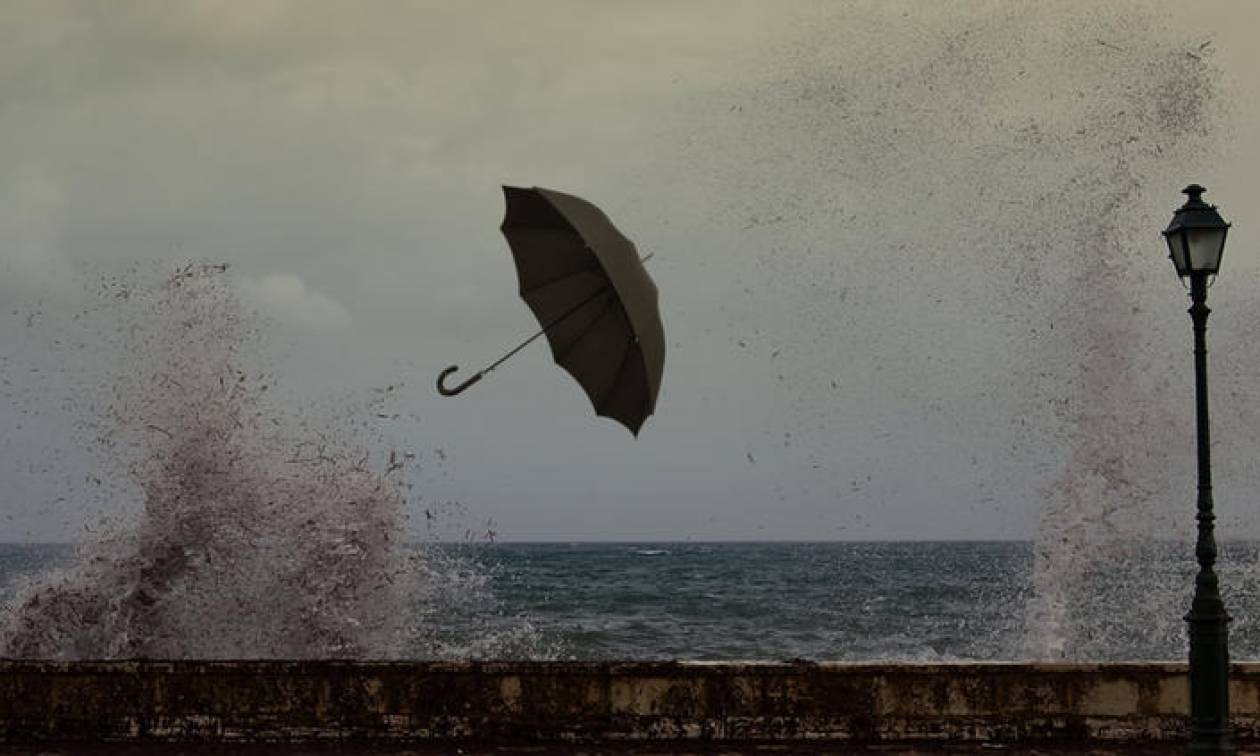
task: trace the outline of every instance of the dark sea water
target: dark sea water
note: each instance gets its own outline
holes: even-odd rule
[[[1029,648],[1032,545],[1025,542],[963,543],[902,542],[898,543],[624,543],[415,545],[412,550],[462,568],[433,571],[430,580],[460,580],[457,584],[435,586],[426,600],[399,609],[424,627],[429,644],[409,655],[419,657],[738,660],[742,659],[933,660],[1026,658],[1039,655]],[[1087,571],[1097,600],[1080,608],[1068,647],[1070,658],[1129,659],[1182,659],[1185,654],[1182,614],[1188,606],[1194,567],[1187,544],[1148,544]],[[1223,548],[1221,571],[1233,622],[1231,648],[1234,659],[1260,659],[1260,638],[1254,629],[1256,544],[1234,543]],[[75,549],[68,545],[0,545],[0,599],[10,601],[19,585],[75,563]]]
[[[545,632],[559,636],[573,655],[583,658],[742,659],[990,658],[1012,653],[1019,636],[1020,611],[1011,611],[1028,579],[1032,558],[1027,544],[874,543],[870,544],[670,544],[498,545],[471,549],[493,574],[505,615],[520,614],[536,618]]]

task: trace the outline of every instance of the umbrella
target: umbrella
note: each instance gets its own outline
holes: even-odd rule
[[[505,187],[506,213],[501,228],[508,242],[515,263],[521,295],[543,328],[480,372],[452,389],[443,383],[459,367],[451,365],[438,376],[437,389],[445,397],[460,393],[545,333],[555,361],[577,380],[599,415],[616,419],[636,435],[647,417],[654,411],[664,364],[665,342],[657,301],[657,289],[647,273],[633,243],[619,232],[601,210],[581,198],[548,189]]]

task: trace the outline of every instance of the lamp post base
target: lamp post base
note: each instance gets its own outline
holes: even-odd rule
[[[1236,752],[1233,736],[1232,728],[1228,727],[1221,729],[1215,729],[1195,732],[1185,750],[1186,754],[1197,756],[1233,756]]]

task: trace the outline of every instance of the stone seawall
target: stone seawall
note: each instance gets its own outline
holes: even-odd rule
[[[571,741],[689,740],[734,743],[832,740],[857,744],[985,741],[1007,743],[1157,742],[1185,738],[1188,707],[1187,666],[1173,663],[638,663],[529,662],[389,663],[327,661],[229,662],[52,662],[0,661],[0,743],[93,741],[157,742],[395,741],[537,743]],[[1254,741],[1260,732],[1260,664],[1235,664],[1231,684],[1233,715],[1240,741]]]

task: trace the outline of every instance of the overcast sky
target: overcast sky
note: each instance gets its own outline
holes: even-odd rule
[[[1254,176],[1260,175],[1260,60],[1254,41],[1260,5],[1241,2],[557,2],[11,2],[0,6],[0,411],[2,540],[72,540],[94,519],[137,507],[135,492],[90,505],[72,493],[95,463],[77,444],[63,396],[123,361],[105,337],[69,379],[41,374],[91,298],[91,281],[139,265],[226,261],[243,299],[266,318],[267,361],[294,407],[354,405],[378,386],[404,383],[389,434],[433,462],[416,475],[415,510],[454,500],[470,525],[493,519],[500,537],[517,540],[1032,538],[1055,507],[1120,528],[1192,528],[1191,332],[1183,295],[1158,238],[1188,182],[1201,182],[1235,227],[1210,304],[1219,509],[1226,532],[1254,535],[1260,420],[1260,311]],[[547,186],[595,201],[653,262],[669,349],[657,411],[637,438],[594,413],[540,342],[458,399],[439,398],[432,381],[448,363],[475,370],[534,330],[501,235],[502,184]]]

